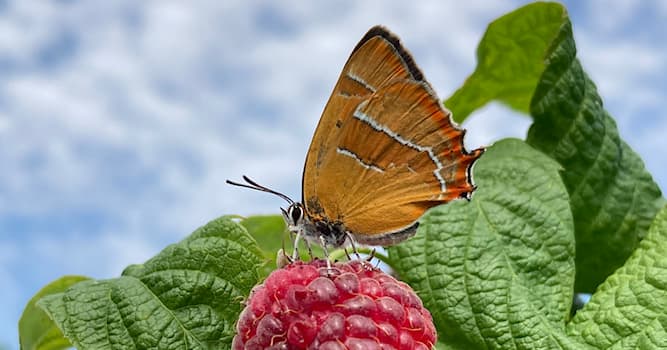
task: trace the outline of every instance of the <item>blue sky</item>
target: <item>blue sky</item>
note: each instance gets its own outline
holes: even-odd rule
[[[18,347],[16,324],[25,303],[40,287],[64,274],[81,274],[99,278],[117,277],[127,264],[140,263],[217,215],[278,213],[279,198],[229,187],[223,182],[246,173],[260,182],[299,198],[302,165],[315,125],[345,60],[360,37],[374,24],[384,24],[400,36],[442,99],[450,95],[475,68],[474,50],[488,22],[526,2],[522,1],[369,1],[281,2],[280,6],[260,1],[0,1],[0,282],[0,346]],[[663,190],[667,184],[667,116],[667,1],[599,1],[567,1],[582,62],[597,85],[609,111],[616,117],[622,137],[639,153]],[[524,136],[530,120],[492,104],[466,121],[469,148],[485,145],[505,136]]]

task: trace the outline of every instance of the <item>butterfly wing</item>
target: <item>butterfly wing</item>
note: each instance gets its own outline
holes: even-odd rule
[[[309,216],[314,220],[343,223],[345,227],[360,243],[386,245],[398,242],[413,234],[419,217],[430,207],[462,197],[468,198],[474,189],[470,175],[471,165],[481,155],[482,149],[467,153],[463,146],[463,131],[456,127],[408,53],[395,36],[382,27],[374,27],[364,37],[353,51],[340,76],[316,130],[307,156],[303,181],[303,201]]]

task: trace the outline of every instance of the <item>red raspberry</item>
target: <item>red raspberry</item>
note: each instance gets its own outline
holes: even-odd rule
[[[309,263],[296,262],[272,272],[263,284],[254,288],[237,324],[237,333],[233,341],[232,349],[349,349],[432,349],[436,339],[436,333],[430,313],[423,306],[420,299],[408,285],[371,266],[368,262],[356,261],[332,264],[332,269],[327,273],[326,261],[315,260]]]

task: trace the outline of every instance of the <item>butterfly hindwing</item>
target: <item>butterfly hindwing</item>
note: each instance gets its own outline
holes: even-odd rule
[[[303,178],[303,199],[305,207],[312,219],[344,223],[345,227],[360,243],[389,245],[413,235],[418,218],[430,207],[461,197],[467,197],[473,190],[469,169],[483,151],[477,150],[468,154],[463,147],[463,131],[456,127],[409,54],[400,44],[397,38],[382,27],[373,27],[357,46],[346,63],[318,125],[307,156]]]

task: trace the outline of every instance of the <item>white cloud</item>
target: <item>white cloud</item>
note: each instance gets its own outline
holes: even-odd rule
[[[629,89],[629,87],[642,87],[642,81],[650,80],[656,72],[664,71],[667,67],[667,52],[664,47],[653,47],[628,40],[608,41],[602,42],[591,35],[579,35],[578,47],[582,47],[578,51],[585,68],[594,79],[601,90],[617,98],[632,96],[638,91]]]
[[[597,31],[602,32],[612,33],[621,31],[627,27],[636,17],[642,5],[642,2],[633,0],[593,0],[583,4],[588,6],[586,19]]]
[[[0,290],[0,299],[2,303],[3,314],[8,315],[4,317],[0,317],[0,348],[10,341],[7,337],[17,335],[16,326],[25,305],[32,295],[23,295],[32,291],[26,291],[21,283],[17,278],[14,270],[16,267],[10,264],[17,260],[17,243],[0,238],[0,280],[4,284]]]
[[[51,271],[56,271],[52,278],[57,278],[62,274],[74,274],[85,275],[97,278],[111,278],[119,276],[123,269],[129,265],[143,263],[162,249],[150,242],[143,232],[114,232],[103,232],[96,235],[91,235],[86,232],[79,232],[57,237],[44,234],[30,240],[30,251],[22,252],[33,257],[34,261],[53,264]]]
[[[516,138],[525,139],[529,127],[532,121],[529,116],[512,110],[508,107],[496,102],[492,102],[467,118],[463,126],[467,129],[465,144],[468,151],[481,146],[486,147],[490,146],[495,142],[504,138]]]

